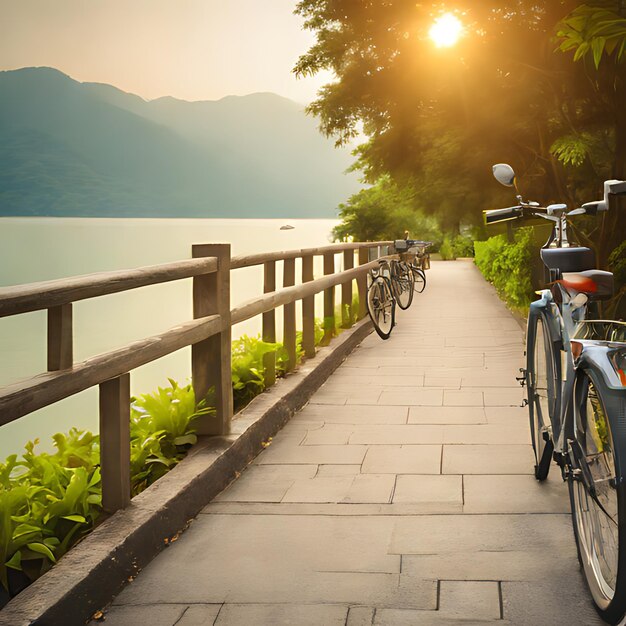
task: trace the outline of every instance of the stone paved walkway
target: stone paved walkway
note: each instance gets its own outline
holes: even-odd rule
[[[448,625],[457,624],[586,625],[599,624],[578,569],[566,490],[555,471],[547,484],[539,485],[531,475],[532,457],[521,390],[514,379],[522,362],[523,332],[470,262],[433,263],[428,286],[409,311],[398,313],[398,324],[389,342],[370,335],[233,485],[206,507],[183,536],[149,565],[118,597],[108,614],[106,624],[163,626],[236,625]]]

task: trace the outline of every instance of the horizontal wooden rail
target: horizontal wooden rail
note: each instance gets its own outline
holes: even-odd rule
[[[217,259],[211,258],[192,259],[157,265],[141,267],[136,269],[104,272],[16,286],[0,288],[0,317],[4,317],[58,306],[81,300],[124,291],[145,286],[198,276],[215,272],[219,269]]]
[[[4,387],[0,391],[0,426],[9,423],[27,414],[123,374],[180,349],[202,341],[223,331],[223,321],[219,315],[213,315],[187,322],[157,335],[131,343],[123,347],[91,358],[85,361],[74,364],[71,369],[44,373],[29,379]]]
[[[392,245],[394,241],[384,241],[380,242],[365,242],[333,244],[320,247],[263,253],[250,255],[242,255],[231,257],[231,269],[237,269],[259,265],[269,262],[288,260],[313,255],[321,255],[327,253],[337,253],[345,251],[373,248],[377,248],[382,245]]]
[[[333,274],[298,285],[289,287],[254,298],[235,307],[231,311],[231,321],[233,325],[244,321],[282,305],[288,304],[320,292],[326,289],[354,279],[370,270],[379,266],[378,260],[360,266],[354,269]]]

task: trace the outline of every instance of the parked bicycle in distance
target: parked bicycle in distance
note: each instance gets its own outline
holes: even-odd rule
[[[580,563],[598,613],[609,624],[618,624],[626,612],[626,322],[585,319],[596,312],[597,302],[613,295],[613,274],[595,268],[595,255],[591,249],[569,242],[568,221],[576,215],[596,215],[608,210],[610,195],[626,196],[626,181],[605,181],[603,200],[586,203],[570,211],[564,203],[542,207],[517,195],[518,206],[484,212],[487,225],[512,220],[523,223],[552,222],[552,233],[541,251],[541,257],[549,276],[549,287],[537,292],[540,298],[530,305],[526,341],[526,367],[520,380],[527,388],[531,440],[535,456],[535,476],[540,482],[546,479],[553,459],[559,465],[563,478],[568,484],[574,531]],[[515,172],[507,164],[493,166],[495,179],[506,186],[515,187]]]
[[[405,310],[409,308],[412,302],[415,291],[422,292],[426,285],[425,270],[430,267],[429,257],[427,250],[431,242],[416,240],[405,239],[394,241],[394,248],[395,254],[380,259],[378,268],[368,273],[367,308],[370,317],[379,336],[383,339],[388,339],[395,324],[395,317],[396,305]]]

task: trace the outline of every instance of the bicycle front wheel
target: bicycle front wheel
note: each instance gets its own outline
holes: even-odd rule
[[[420,268],[412,267],[413,274],[414,280],[414,291],[418,293],[422,293],[426,286],[426,276],[424,270]]]
[[[552,343],[547,329],[541,316],[536,316],[534,320],[534,341],[533,333],[529,331],[529,337],[533,343],[527,348],[528,398],[531,438],[536,461],[535,468],[535,477],[541,481],[546,480],[549,470],[554,446],[550,435],[551,415],[555,415],[558,384],[554,360]]]
[[[626,611],[626,520],[623,476],[615,469],[620,467],[613,434],[604,404],[593,381],[585,374],[580,382],[582,389],[576,409],[576,438],[570,450],[574,467],[569,483],[573,525],[580,559],[585,577],[600,617],[611,624],[618,624]]]
[[[407,264],[403,262],[398,262],[395,266],[391,278],[391,283],[394,296],[399,307],[404,310],[408,309],[412,303],[413,295],[413,273]]]
[[[395,301],[391,292],[388,279],[381,276],[377,276],[372,280],[367,292],[367,309],[376,331],[382,339],[388,339],[395,323]]]

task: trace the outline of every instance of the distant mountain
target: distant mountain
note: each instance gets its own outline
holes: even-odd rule
[[[343,174],[352,161],[348,151],[335,149],[332,142],[319,134],[316,121],[306,116],[301,105],[269,92],[240,97],[230,96],[217,101],[187,102],[168,97],[147,101],[106,84],[80,83],[52,68],[28,68],[0,73],[0,215],[184,217],[334,217],[336,205],[360,188],[355,176]]]

